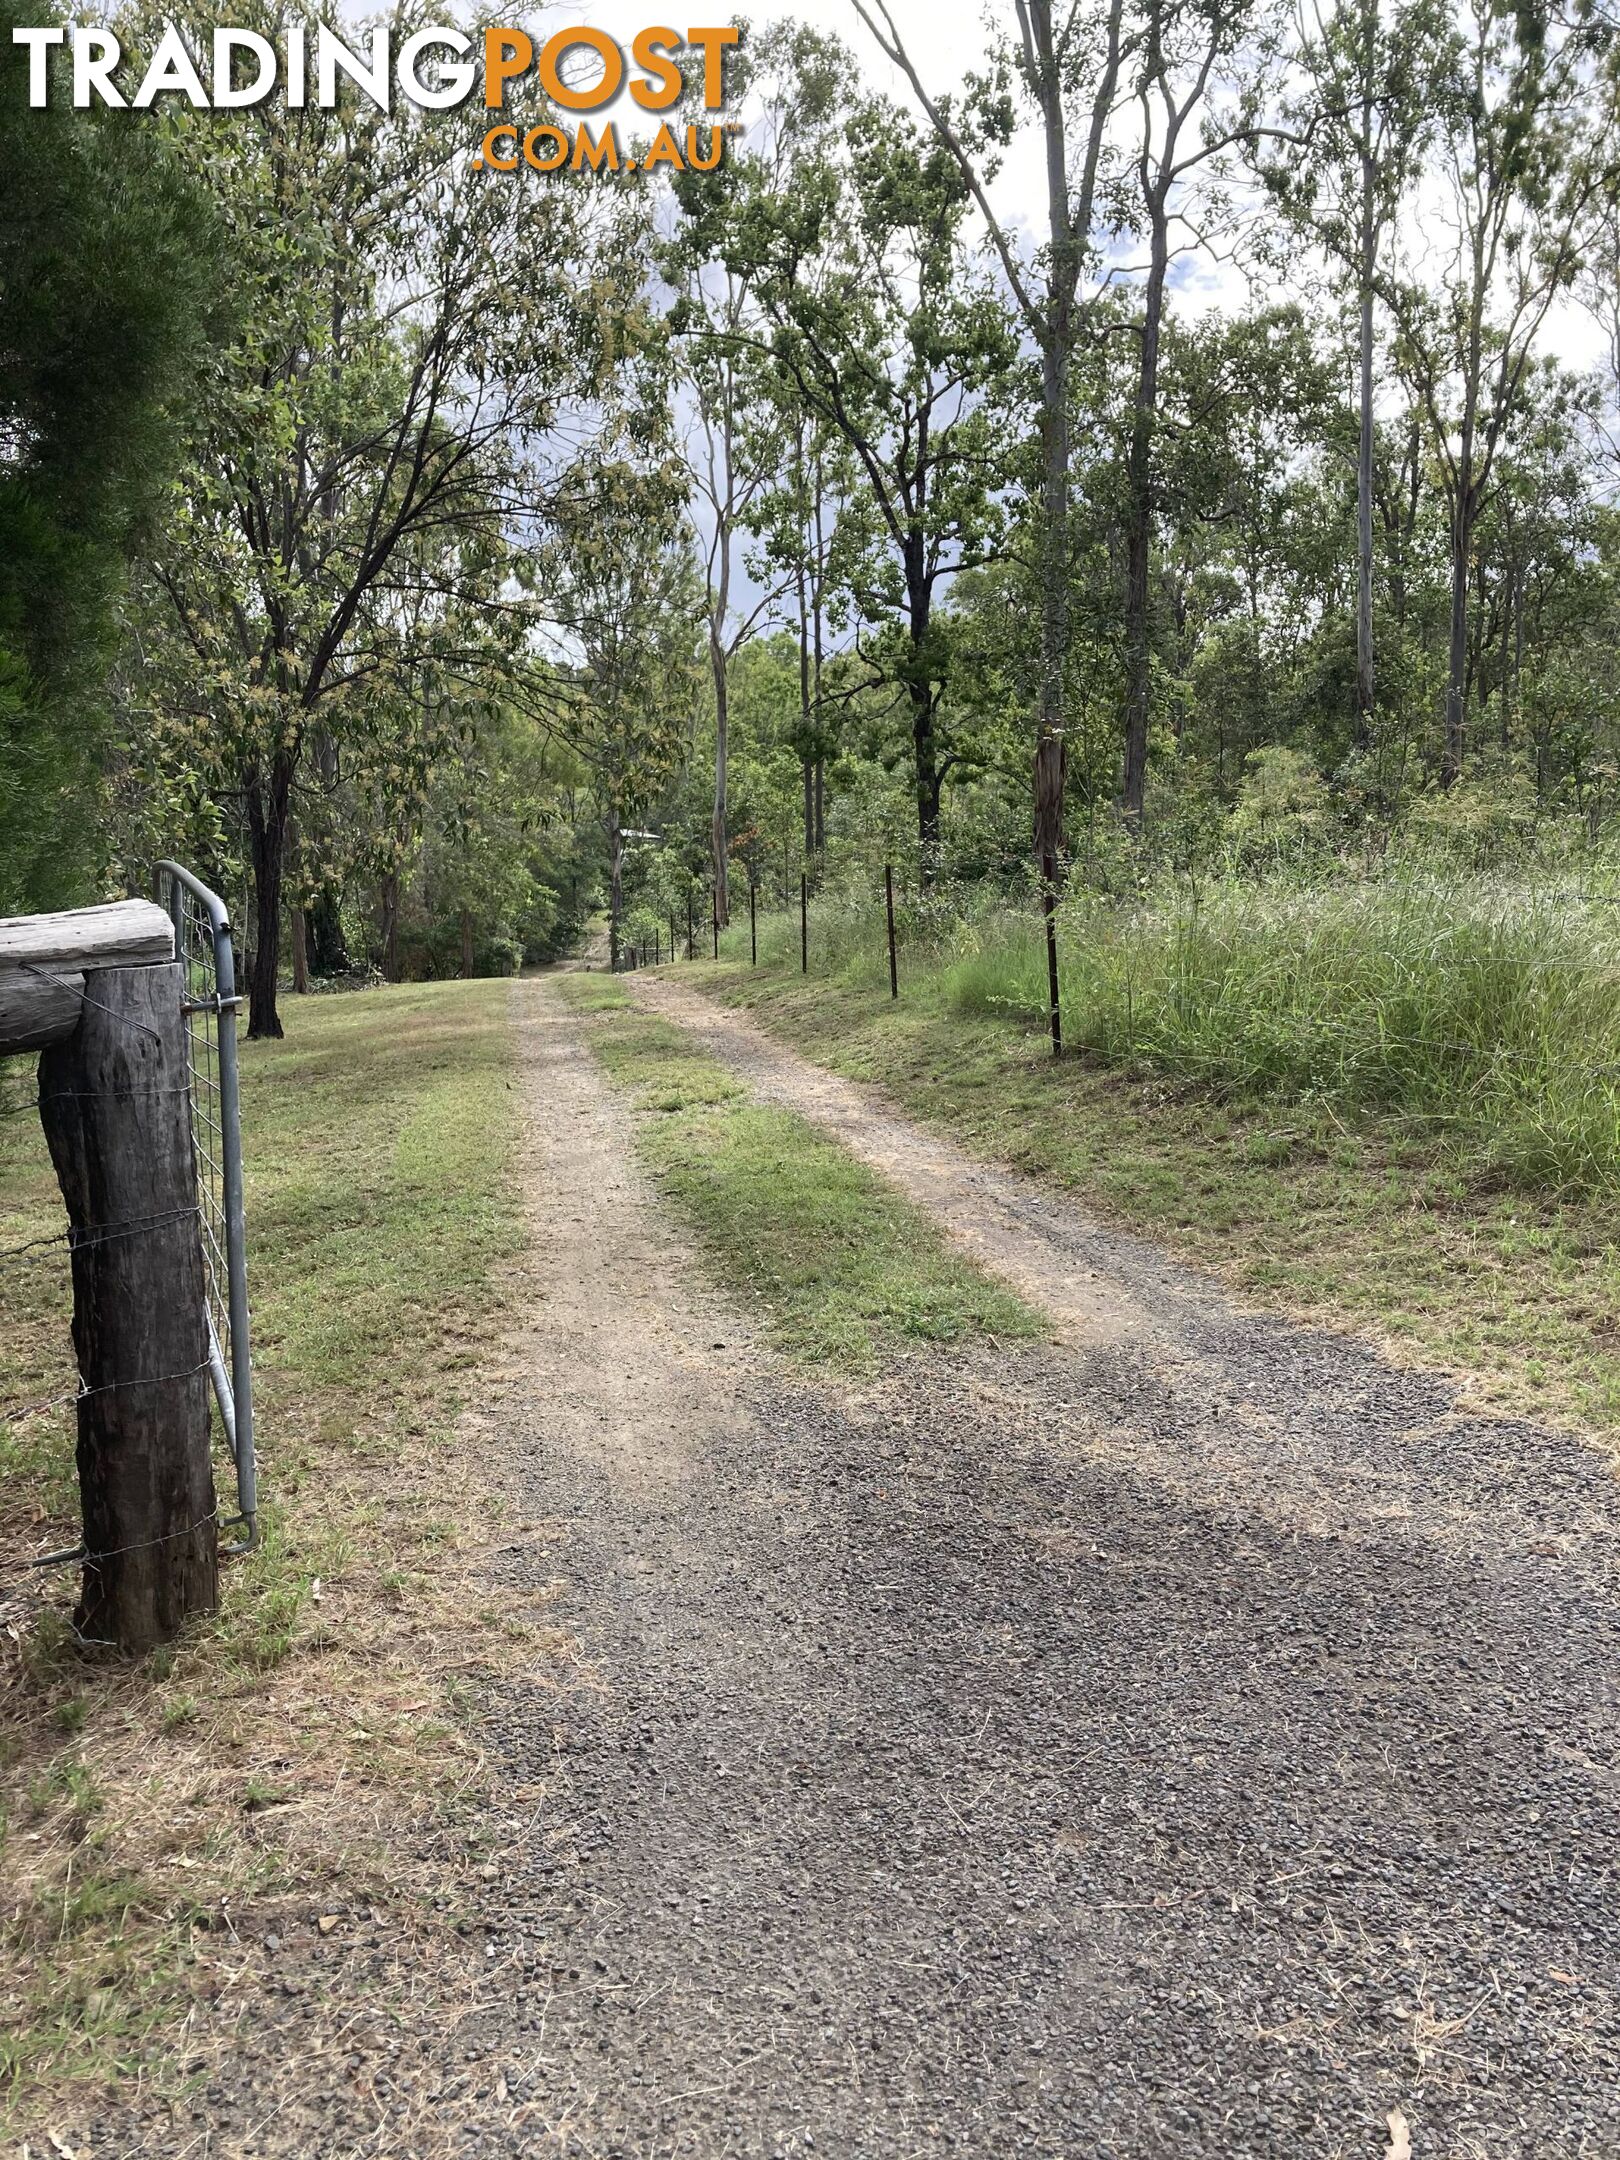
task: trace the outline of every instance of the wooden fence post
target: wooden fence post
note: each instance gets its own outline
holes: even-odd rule
[[[79,1025],[44,1050],[40,1062],[40,1113],[72,1226],[73,1336],[83,1390],[78,1401],[78,1452],[85,1560],[77,1625],[82,1636],[138,1652],[172,1636],[191,1615],[213,1611],[217,1600],[217,1512],[209,1447],[209,1356],[202,1247],[196,1196],[183,998],[184,968],[172,963],[86,971]]]
[[[757,965],[756,882],[751,872],[749,890],[749,906],[751,965]]]
[[[1043,859],[1043,908],[1048,980],[1050,1033],[1054,1057],[1061,1057],[1062,1049],[1059,973],[1055,927],[1056,895],[1056,871],[1052,856],[1048,853]]]
[[[801,873],[801,972],[807,975],[808,969],[807,891],[807,876]]]
[[[713,958],[718,961],[719,922],[718,907],[718,883],[712,889],[712,916]]]
[[[898,991],[895,919],[892,874],[892,866],[886,863],[884,868],[888,957],[891,992],[891,998],[897,1000]]]

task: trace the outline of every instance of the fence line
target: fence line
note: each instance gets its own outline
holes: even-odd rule
[[[998,1001],[1007,1011],[1041,1016],[1049,1029],[1055,1057],[1063,1055],[1062,1006],[1066,993],[1059,964],[1057,887],[1054,878],[1042,878],[1041,919],[1046,965],[1044,1012],[1033,1000],[1010,998]],[[1439,1052],[1489,1068],[1540,1069],[1540,1059],[1533,1053],[1499,1043],[1472,1043],[1441,1036],[1380,1034],[1379,1052]],[[893,902],[893,865],[885,862],[883,895],[891,998],[898,998],[898,921]],[[1100,1057],[1153,1059],[1171,1054],[1168,1046],[1160,1052],[1151,1040],[1132,1040],[1113,1049],[1081,1043]],[[808,876],[800,875],[800,973],[808,974],[809,939]],[[1213,1071],[1229,1070],[1227,1061],[1189,1040],[1177,1042],[1173,1055],[1198,1061]],[[1309,1025],[1318,1040],[1329,1032],[1347,1041],[1356,1039],[1357,1031],[1348,1021],[1323,1019]],[[757,883],[750,877],[750,964],[758,966]],[[1587,1068],[1588,1083],[1620,1080],[1620,1061]],[[1539,967],[1537,976],[1550,976],[1557,971]]]
[[[72,1227],[36,1238],[0,1251],[0,1261],[20,1259],[33,1253],[58,1246],[63,1247],[69,1254],[153,1230],[173,1227],[176,1223],[200,1212],[195,1206],[144,1218],[133,1218],[123,1223],[101,1226],[89,1231]]]

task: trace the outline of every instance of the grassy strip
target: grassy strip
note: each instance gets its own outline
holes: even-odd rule
[[[720,963],[690,969],[694,985],[751,1010],[763,1024],[841,1074],[880,1085],[892,1099],[985,1159],[1019,1166],[1075,1193],[1106,1220],[1153,1236],[1260,1302],[1331,1322],[1368,1325],[1398,1348],[1472,1374],[1481,1398],[1620,1438],[1620,1198],[1604,1190],[1559,1197],[1506,1187],[1458,1158],[1443,1135],[1373,1118],[1353,1119],[1321,1100],[1258,1104],[1180,1078],[1102,1065],[1083,1053],[1054,1065],[1039,1027],[1012,1014],[963,1011],[948,961],[917,949],[902,952],[902,1000],[890,1004],[882,943],[870,939],[838,953],[831,972],[798,973],[797,920],[775,917],[761,938],[760,967],[749,968],[746,926],[729,934]]]
[[[1356,1122],[1408,1122],[1440,1140],[1463,1174],[1532,1193],[1620,1192],[1620,968],[1613,908],[1568,885],[1532,885],[1405,868],[1370,880],[1293,881],[1230,876],[1152,888],[1129,906],[1076,888],[1059,912],[1065,1040],[1112,1065],[1197,1082],[1243,1103],[1309,1103]],[[1042,1020],[1048,999],[1045,947],[1029,911],[1000,908],[975,921],[942,962],[948,999],[960,1013]]]
[[[792,1113],[758,1104],[680,1029],[632,1007],[621,984],[600,975],[560,978],[561,993],[588,1018],[592,1049],[613,1081],[631,1091],[639,1113],[638,1148],[726,1281],[761,1302],[776,1340],[791,1354],[861,1372],[907,1342],[946,1342],[975,1334],[1001,1339],[1039,1333],[1037,1318],[1015,1296],[951,1253],[926,1218],[834,1142]]]
[[[16,2118],[48,2097],[142,2067],[162,2086],[180,2074],[162,2040],[196,1993],[214,1988],[222,1913],[234,1979],[252,1967],[251,1941],[273,1912],[396,1904],[414,1894],[407,1853],[383,1851],[431,1790],[465,1780],[473,1760],[455,1712],[466,1679],[464,1622],[484,1501],[469,1493],[453,1428],[462,1376],[499,1319],[523,1228],[510,1169],[517,1131],[507,984],[475,982],[291,1003],[286,1042],[246,1046],[243,1119],[266,1536],[262,1553],[228,1571],[218,1621],[137,1665],[92,1663],[69,1647],[70,1580],[21,1574],[25,1555],[76,1535],[71,1429],[65,1413],[25,1422],[0,1441],[0,1586],[14,1630],[0,1677],[0,2085]],[[54,1391],[70,1370],[66,1271],[54,1261],[9,1275],[0,1334],[0,1403]],[[35,1116],[0,1119],[0,1247],[59,1228],[60,1210]],[[497,1657],[507,1614],[492,1615],[483,1654]]]

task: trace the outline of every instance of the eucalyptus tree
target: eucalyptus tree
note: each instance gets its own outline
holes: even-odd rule
[[[1522,413],[1499,457],[1491,499],[1477,527],[1470,612],[1469,694],[1482,739],[1493,710],[1498,750],[1507,757],[1520,748],[1524,682],[1539,675],[1549,654],[1560,648],[1590,645],[1592,628],[1610,617],[1615,511],[1595,482],[1592,447],[1601,425],[1599,384],[1591,377],[1571,373],[1549,357],[1538,364],[1527,382]],[[1555,777],[1538,742],[1538,785],[1546,793]]]
[[[769,394],[767,372],[752,334],[756,326],[748,273],[710,260],[692,244],[694,225],[683,220],[671,243],[661,251],[660,269],[678,291],[669,322],[681,366],[686,411],[683,443],[694,537],[704,572],[706,638],[715,720],[714,780],[710,829],[711,867],[720,925],[729,922],[729,830],[730,668],[738,651],[769,617],[777,594],[770,587],[747,594],[743,606],[736,603],[737,554],[783,461],[786,447],[779,409]]]
[[[1155,497],[1162,528],[1156,567],[1161,607],[1169,619],[1155,641],[1155,663],[1165,669],[1178,748],[1215,741],[1215,788],[1226,793],[1248,751],[1282,739],[1308,709],[1302,673],[1343,682],[1339,654],[1346,617],[1347,498],[1344,455],[1349,417],[1335,379],[1337,353],[1297,304],[1172,326],[1166,339]],[[1322,715],[1318,746],[1336,759],[1343,746],[1343,716]],[[1202,686],[1218,674],[1217,693],[1206,697]],[[1196,658],[1200,685],[1188,684]]]
[[[766,350],[755,282],[758,265],[717,257],[719,235],[740,193],[780,193],[793,187],[795,165],[827,147],[842,117],[848,55],[835,39],[790,20],[766,27],[739,57],[739,82],[761,114],[748,145],[707,173],[690,168],[671,183],[680,221],[660,265],[679,295],[670,317],[677,351],[685,361],[689,402],[687,462],[708,584],[709,652],[716,716],[715,781],[710,850],[723,921],[729,918],[727,817],[730,665],[743,645],[793,599],[799,631],[806,856],[816,849],[823,768],[817,721],[826,570],[823,473],[826,434],[782,384]],[[745,559],[754,587],[746,611],[733,612],[731,597],[737,543],[755,542]]]
[[[1077,344],[1089,334],[1091,306],[1110,282],[1096,223],[1100,188],[1125,67],[1138,38],[1119,0],[1014,0],[1015,28],[1001,39],[984,74],[967,73],[961,99],[930,93],[885,0],[855,0],[856,10],[886,56],[903,71],[938,143],[945,149],[983,219],[1021,323],[1040,356],[1039,661],[1034,731],[1032,836],[1035,858],[1050,877],[1062,850],[1069,692],[1072,464],[1071,377]],[[1018,226],[996,214],[989,193],[1021,109],[1033,113],[1041,135],[1045,186],[1045,245],[1031,245]]]
[[[1120,802],[1127,820],[1139,821],[1143,812],[1152,702],[1153,649],[1151,583],[1156,520],[1156,469],[1164,318],[1172,261],[1183,247],[1207,248],[1211,224],[1226,215],[1214,195],[1228,153],[1257,139],[1275,66],[1279,24],[1268,0],[1236,5],[1228,0],[1144,0],[1130,65],[1129,86],[1135,105],[1130,179],[1113,191],[1119,224],[1133,226],[1147,245],[1134,326],[1138,360],[1126,458],[1123,733]]]
[[[612,507],[564,521],[549,559],[554,609],[569,679],[556,705],[553,725],[587,767],[608,862],[611,960],[618,965],[625,903],[626,835],[642,827],[681,767],[691,743],[691,715],[701,684],[700,638],[707,606],[678,492],[670,488],[667,468],[625,462],[610,471]]]
[[[241,331],[207,381],[189,469],[150,571],[178,651],[169,674],[175,710],[192,724],[195,754],[244,814],[255,887],[249,1032],[274,1035],[285,846],[302,762],[317,734],[341,741],[351,713],[391,682],[403,699],[426,659],[453,665],[468,624],[476,630],[467,658],[483,665],[503,622],[516,650],[523,602],[506,576],[509,542],[547,520],[587,433],[611,427],[618,365],[641,341],[645,206],[630,189],[525,186],[471,167],[457,116],[408,106],[381,112],[351,93],[333,110],[262,104],[225,113],[179,110],[168,123],[178,154],[208,180],[226,235]]]
[[[1441,780],[1449,786],[1462,772],[1466,745],[1471,579],[1477,528],[1496,484],[1497,466],[1525,409],[1538,348],[1555,306],[1574,287],[1595,208],[1613,197],[1617,174],[1614,92],[1607,65],[1608,29],[1594,13],[1562,18],[1540,4],[1512,8],[1500,0],[1466,0],[1436,94],[1438,205],[1415,228],[1388,277],[1387,292],[1397,325],[1396,362],[1422,416],[1448,524],[1449,596]]]
[[[748,560],[756,576],[779,591],[779,613],[791,618],[797,653],[798,716],[794,734],[800,765],[804,857],[817,865],[826,847],[827,768],[841,735],[839,714],[857,692],[851,684],[833,681],[836,627],[833,619],[846,576],[849,545],[857,536],[857,524],[840,525],[844,508],[857,484],[847,441],[778,384],[785,452],[780,471],[755,505],[755,545]]]
[[[757,173],[727,200],[713,232],[722,261],[750,278],[762,320],[758,349],[768,357],[781,387],[814,425],[843,442],[854,482],[837,522],[840,578],[859,653],[873,681],[886,685],[907,718],[917,830],[925,862],[938,852],[941,789],[954,759],[940,739],[940,694],[949,670],[948,642],[936,618],[938,602],[954,576],[994,557],[1005,525],[999,491],[1007,457],[1006,405],[1017,356],[1004,312],[968,237],[969,192],[948,152],[920,140],[907,118],[882,100],[856,99],[836,130],[793,162],[791,192],[764,185]]]
[[[1375,415],[1376,306],[1380,266],[1388,236],[1421,175],[1433,121],[1434,89],[1444,60],[1451,13],[1435,0],[1398,0],[1386,18],[1379,0],[1338,0],[1326,11],[1314,0],[1303,18],[1294,64],[1304,79],[1304,91],[1289,103],[1284,124],[1255,140],[1264,176],[1286,214],[1293,234],[1324,251],[1353,281],[1357,321],[1357,652],[1355,706],[1358,736],[1365,743],[1371,731],[1376,695],[1374,623]]]

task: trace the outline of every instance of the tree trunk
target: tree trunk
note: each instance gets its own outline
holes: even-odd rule
[[[292,987],[295,994],[306,995],[310,989],[306,914],[302,905],[295,905],[292,911],[291,929],[292,959]]]
[[[1039,546],[1041,624],[1032,814],[1033,858],[1037,865],[1057,865],[1062,858],[1067,765],[1066,697],[1069,629],[1070,465],[1069,384],[1081,247],[1089,231],[1102,121],[1096,106],[1076,204],[1072,199],[1067,140],[1066,93],[1049,0],[1031,0],[1028,21],[1037,67],[1035,85],[1042,120],[1049,261],[1047,304],[1034,323],[1042,359],[1041,443],[1042,465],[1042,515]],[[1107,64],[1099,94],[1101,109],[1111,106],[1118,53],[1118,6],[1110,17]]]
[[[1066,671],[1069,625],[1069,423],[1068,416],[1069,332],[1066,324],[1056,325],[1043,350],[1042,448],[1043,470],[1042,523],[1040,538],[1041,609],[1038,704],[1033,780],[1032,850],[1037,861],[1057,861],[1062,855],[1066,765]]]
[[[474,969],[474,952],[471,910],[464,908],[460,911],[461,972],[463,979],[471,979]]]
[[[310,988],[306,915],[302,900],[302,882],[300,872],[300,844],[296,818],[289,817],[287,847],[292,871],[295,897],[291,912],[292,986],[295,994],[306,995]]]
[[[283,1032],[277,1008],[281,929],[281,892],[295,759],[283,750],[273,758],[268,773],[256,769],[247,776],[244,789],[255,890],[255,938],[249,984],[249,1038],[280,1038]]]
[[[1359,434],[1357,488],[1357,540],[1358,562],[1357,617],[1356,740],[1364,744],[1371,738],[1375,698],[1375,664],[1373,622],[1373,470],[1374,448],[1373,374],[1374,355],[1373,260],[1374,237],[1370,229],[1371,159],[1364,156],[1363,246],[1359,352]]]
[[[715,698],[716,724],[715,777],[711,824],[711,859],[717,923],[723,930],[729,923],[728,780],[729,735],[728,672],[724,645],[711,628],[709,643]]]
[[[901,676],[911,708],[915,798],[920,849],[920,880],[925,887],[932,882],[937,868],[940,833],[940,806],[942,786],[936,722],[939,697],[928,659],[933,595],[922,537],[914,528],[906,537],[905,560],[908,604],[907,623],[909,650]]]
[[[800,697],[800,753],[803,800],[803,855],[807,864],[816,854],[816,828],[814,810],[815,719],[812,706],[811,637],[807,580],[802,558],[797,567],[799,689]]]
[[[825,747],[823,691],[824,648],[822,606],[826,559],[826,546],[823,525],[823,474],[819,449],[813,463],[813,531],[815,572],[810,582],[811,624],[810,677],[808,714],[811,727],[813,817],[813,850],[819,863],[825,852]]]
[[[1373,93],[1378,0],[1363,0],[1363,41],[1360,164],[1361,190],[1359,248],[1360,309],[1358,369],[1359,433],[1357,479],[1357,625],[1356,740],[1364,746],[1372,736],[1376,685],[1373,624],[1374,318],[1374,285],[1378,239],[1377,165],[1373,153]]]
[[[1511,708],[1504,702],[1503,741],[1504,752],[1511,747],[1510,721],[1515,725],[1519,719],[1524,641],[1524,571],[1522,563],[1515,557],[1512,598],[1513,638],[1510,660],[1507,664],[1508,678],[1511,684]]]
[[[1163,300],[1168,264],[1167,222],[1163,202],[1153,195],[1149,201],[1152,230],[1150,265],[1145,291],[1137,392],[1128,464],[1127,563],[1125,606],[1125,704],[1121,806],[1128,820],[1138,823],[1143,812],[1151,703],[1151,655],[1150,588],[1154,493],[1152,472]]]
[[[608,824],[610,880],[610,967],[617,971],[621,954],[621,931],[623,912],[623,845],[620,821],[615,815]]]
[[[1463,496],[1459,498],[1453,529],[1448,660],[1445,700],[1445,730],[1441,768],[1441,785],[1449,789],[1462,773],[1466,735],[1466,684],[1468,657],[1469,550],[1471,543],[1471,520],[1466,515]]]
[[[935,700],[927,684],[911,688],[913,723],[912,729],[915,771],[915,794],[921,852],[920,875],[924,885],[931,883],[936,870],[940,835],[940,810],[942,783],[939,771],[934,718]]]
[[[318,976],[331,976],[345,973],[350,965],[342,924],[340,895],[334,886],[326,883],[317,893],[306,917],[312,972]]]
[[[391,982],[398,981],[398,923],[400,899],[400,879],[397,871],[391,871],[382,876],[380,891],[380,924],[382,969],[385,979]]]
[[[86,1559],[76,1624],[83,1637],[138,1653],[174,1635],[191,1615],[212,1612],[217,1602],[217,1519],[209,1445],[208,1342],[187,1071],[181,964],[89,971],[79,1026],[40,1057],[41,1117],[72,1227],[73,1338],[81,1381],[77,1448]]]

